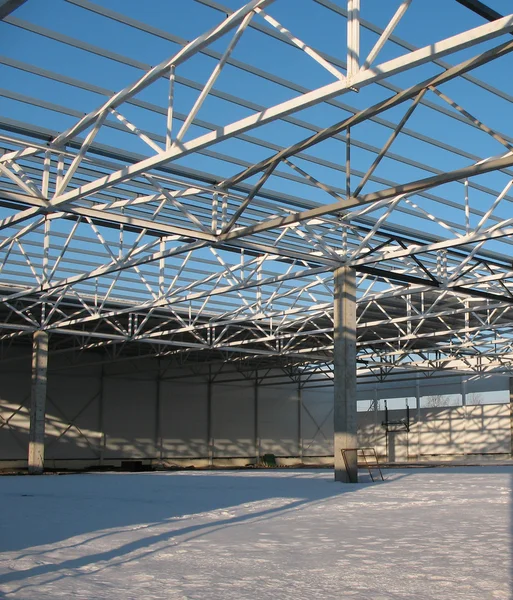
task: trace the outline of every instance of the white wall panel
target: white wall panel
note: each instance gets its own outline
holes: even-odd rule
[[[299,456],[299,437],[298,390],[290,385],[277,387],[261,386],[258,390],[258,429],[260,440],[260,454],[271,453],[277,456]]]
[[[303,456],[318,456],[329,455],[333,453],[333,437],[334,433],[333,418],[333,388],[318,388],[308,389],[302,389],[302,404],[303,408],[302,412],[301,425],[303,444]]]
[[[103,385],[103,422],[106,441],[105,458],[136,458],[157,457],[157,452],[156,442],[157,430],[156,396],[157,388],[156,379],[144,379],[116,377],[105,377]]]
[[[255,456],[256,452],[255,444],[254,395],[254,384],[250,382],[242,382],[235,384],[213,384],[212,389],[212,433],[214,440],[214,457],[224,457]]]
[[[456,407],[452,408],[434,408],[426,409],[421,412],[420,435],[420,456],[465,454],[465,440],[466,416],[465,407]]]
[[[503,376],[492,376],[494,377],[476,378],[469,378],[467,381],[467,393],[475,393],[505,390],[509,390],[509,377]]]
[[[99,457],[101,439],[100,426],[100,405],[101,385],[100,372],[95,372],[85,376],[64,371],[55,373],[48,378],[47,391],[45,439],[45,456],[49,459],[76,459],[95,458]]]
[[[0,459],[6,460],[27,459],[27,454],[29,432],[30,398],[30,371],[19,367],[13,371],[5,367],[0,373]]]
[[[376,450],[377,454],[383,456],[386,452],[386,443],[385,430],[381,424],[385,417],[383,412],[367,411],[369,412],[361,412],[357,414],[358,430],[358,434],[357,438],[359,447],[372,447]]]
[[[208,434],[207,405],[208,385],[204,383],[168,381],[160,381],[160,403],[162,447],[162,457],[204,457],[208,456],[207,438]]]
[[[130,361],[101,366],[79,365],[72,367],[69,358],[59,356],[49,360],[46,438],[46,457],[50,460],[84,460],[98,465],[101,456],[104,461],[124,459],[206,459],[209,455],[208,370],[197,365],[169,370],[158,360]],[[297,383],[259,385],[255,404],[255,382],[244,378],[231,364],[216,375],[211,385],[210,430],[214,458],[242,457],[251,461],[257,451],[255,443],[258,438],[260,455],[272,453],[278,456],[330,456],[333,448],[333,389],[328,387],[302,389],[299,399]],[[483,404],[468,406],[411,409],[410,433],[392,434],[388,441],[389,456],[398,460],[444,457],[461,457],[474,454],[510,454],[512,445],[510,405]],[[0,364],[0,449],[0,460],[26,460],[29,426],[30,384],[30,356],[18,362]],[[381,424],[385,417],[385,412],[358,412],[358,442],[360,446],[373,446],[382,457],[387,451],[385,432]],[[419,380],[420,395],[446,395],[461,392],[461,376],[447,379]],[[466,384],[468,393],[495,394],[510,383],[506,378],[490,378]],[[377,395],[381,398],[410,398],[415,395],[415,386],[411,383],[398,385],[388,383],[379,387]],[[358,398],[375,397],[375,383],[359,387]],[[395,419],[405,417],[405,410],[390,410],[389,417]]]
[[[476,406],[466,406],[467,421],[466,426],[466,453],[510,453],[512,448],[511,429],[511,418],[509,405],[480,405]]]

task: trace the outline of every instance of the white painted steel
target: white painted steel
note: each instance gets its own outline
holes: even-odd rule
[[[5,57],[1,63],[102,97],[101,107],[85,116],[75,107],[61,106],[7,89],[1,92],[7,99],[77,119],[76,124],[60,134],[3,118],[5,152],[0,160],[2,205],[0,253],[3,343],[20,338],[41,327],[58,336],[66,334],[83,348],[107,348],[138,342],[150,352],[224,352],[235,358],[273,356],[286,362],[323,365],[332,358],[333,334],[331,270],[343,263],[359,269],[359,371],[362,376],[386,377],[393,366],[400,373],[419,369],[508,370],[512,344],[509,328],[513,273],[507,260],[511,225],[501,214],[511,200],[507,182],[482,183],[484,173],[511,171],[511,156],[481,156],[405,127],[416,106],[463,124],[510,149],[512,140],[437,89],[453,77],[461,77],[493,95],[496,89],[468,74],[471,69],[508,56],[512,44],[492,48],[422,84],[419,67],[431,63],[448,67],[440,58],[513,31],[512,15],[418,49],[392,34],[411,3],[404,1],[388,23],[376,27],[361,19],[359,0],[349,0],[348,11],[323,0],[318,3],[347,18],[349,59],[347,65],[292,32],[272,15],[271,2],[251,2],[236,12],[226,9],[227,18],[218,27],[188,43],[175,35],[97,5],[73,0],[76,7],[183,46],[174,56],[154,67],[10,16],[5,24],[147,72],[119,93]],[[312,89],[240,60],[236,54],[248,31],[308,54],[314,66],[328,71],[338,81]],[[349,151],[346,166],[317,155],[310,140],[285,148],[256,129],[280,121],[338,143],[345,142],[343,127],[352,129],[349,144],[377,157],[361,172],[355,168]],[[297,96],[269,107],[218,89],[217,78],[227,65]],[[448,172],[389,150],[400,135],[471,160],[473,165]],[[252,111],[251,115],[222,125],[198,119],[198,112],[210,97]],[[307,117],[292,114],[322,103],[353,113],[342,128],[324,130]],[[377,85],[397,95],[383,104],[358,111],[335,97]],[[375,170],[384,157],[434,175],[402,184],[376,176]],[[146,156],[106,146],[93,139],[103,131],[137,137],[148,147]],[[236,176],[173,164],[186,156],[206,158],[245,169]],[[358,138],[358,122],[387,127],[393,131],[381,150]],[[187,58],[197,54],[215,61],[206,84],[186,78]],[[162,107],[135,96],[164,77],[168,89]],[[184,86],[199,94],[188,113],[180,114],[174,106]],[[375,59],[387,44],[399,44],[409,52],[374,67]],[[139,109],[160,116],[165,125],[159,133],[138,124]],[[396,123],[378,115],[410,97],[415,102]],[[278,153],[263,172],[245,152],[251,148]],[[360,36],[370,29],[379,36],[366,59],[359,54]],[[330,176],[345,171],[348,178],[361,177],[351,196]],[[210,147],[228,138],[242,144],[241,156]],[[461,199],[447,196],[441,186],[451,181],[465,182]],[[404,91],[387,80],[399,72],[411,76],[412,85]],[[236,32],[221,52],[208,46],[235,28]],[[207,128],[208,133],[183,141],[191,125]],[[386,187],[361,197],[362,185],[373,183]],[[471,197],[469,191],[493,197],[485,207]],[[226,8],[209,0],[199,2],[221,13]],[[440,233],[427,232],[421,222],[434,223]],[[448,107],[427,99],[434,92]],[[320,194],[328,194],[337,201],[326,205]],[[253,172],[261,180],[243,182]],[[418,224],[409,228],[402,220],[407,218]],[[446,208],[459,214],[443,215]],[[182,122],[174,135],[174,122]]]

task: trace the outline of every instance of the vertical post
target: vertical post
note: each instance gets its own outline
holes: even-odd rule
[[[103,465],[105,453],[106,445],[106,437],[104,423],[105,412],[104,407],[104,367],[102,364],[100,375],[99,407],[99,421],[100,443],[99,461],[100,465]]]
[[[299,376],[298,391],[298,453],[300,460],[301,464],[303,464],[303,447],[302,426],[302,422],[303,402],[302,393],[301,376]]]
[[[30,416],[30,426],[28,460],[28,472],[31,474],[41,474],[44,469],[44,447],[45,425],[45,409],[47,382],[48,350],[48,334],[43,331],[35,331],[33,338],[32,369],[31,403]]]
[[[259,431],[259,401],[258,378],[258,369],[255,372],[254,397],[254,428],[255,450],[256,463],[259,464],[260,462],[260,451],[261,447]]]
[[[347,78],[350,85],[352,77],[356,75],[359,70],[360,38],[360,0],[348,0],[347,33]]]
[[[373,397],[374,419],[375,425],[377,428],[379,420],[379,414],[378,416],[379,410],[379,393],[377,383],[374,384]]]
[[[357,462],[357,451],[346,452],[347,470],[343,460],[342,451],[348,449],[355,449],[357,445],[357,408],[356,385],[356,278],[354,270],[346,266],[336,267],[334,274],[334,454],[335,476],[336,481],[357,483],[358,479]]]
[[[169,150],[173,142],[172,137],[173,118],[174,104],[174,95],[175,73],[175,65],[170,66],[169,81],[168,104],[166,127],[166,150]]]
[[[261,285],[262,275],[262,262],[261,260],[257,266],[256,275],[257,286],[256,291],[256,295],[257,311],[260,312],[262,311],[262,289]]]
[[[372,403],[372,407],[374,414],[373,439],[372,445],[376,447],[380,445],[381,435],[383,430],[380,424],[379,419],[379,395],[378,386],[375,382],[373,390]]]
[[[49,183],[50,179],[51,157],[51,153],[46,151],[44,159],[44,167],[42,179],[42,193],[44,198],[49,199]]]
[[[45,285],[48,283],[49,267],[50,241],[50,225],[51,221],[45,215],[44,228],[43,256],[43,275],[42,284]]]
[[[213,387],[212,378],[211,367],[209,364],[209,375],[207,387],[207,434],[208,456],[208,462],[209,466],[213,466],[214,450],[214,443],[212,427],[212,385]]]
[[[511,435],[510,433],[511,441],[511,447],[510,451],[513,458],[513,377],[509,377],[509,397],[510,403],[509,401],[510,415],[510,427]]]
[[[351,145],[350,128],[348,127],[346,131],[346,197],[349,199],[351,196]]]
[[[166,262],[164,257],[159,260],[159,296],[162,297],[165,295],[165,272]],[[159,246],[159,252],[163,255],[166,249],[166,244],[165,239],[161,238]]]
[[[468,425],[468,412],[466,407],[467,403],[467,380],[463,375],[460,379],[460,385],[462,401],[464,424],[463,449],[464,457],[467,453]]]
[[[418,459],[420,462],[421,454],[421,401],[419,377],[417,373],[415,384],[416,403],[417,423],[417,461]]]
[[[59,190],[60,187],[64,176],[64,158],[63,154],[59,154],[58,158],[57,171],[55,186],[55,191]]]
[[[155,436],[155,447],[158,457],[158,459],[161,463],[163,459],[163,446],[162,423],[162,414],[161,391],[161,372],[160,357],[157,358],[158,370],[156,380],[156,397],[155,401],[156,403],[155,407],[156,411]]]
[[[213,235],[217,235],[218,231],[218,227],[217,223],[218,219],[218,193],[214,191],[213,195],[212,206],[212,227],[211,227]]]
[[[464,183],[465,195],[465,224],[466,232],[469,233],[470,231],[470,217],[469,194],[469,183],[467,178]]]

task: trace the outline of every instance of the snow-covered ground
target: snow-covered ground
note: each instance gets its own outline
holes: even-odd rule
[[[151,599],[343,599],[512,599],[512,527],[511,523],[513,467],[410,469],[385,472],[386,483],[334,484],[330,470],[243,471],[107,474],[0,478],[0,598],[35,600],[62,598],[110,600]]]

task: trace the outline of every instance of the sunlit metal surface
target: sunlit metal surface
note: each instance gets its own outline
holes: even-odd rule
[[[332,270],[343,263],[357,270],[359,376],[380,378],[436,370],[506,372],[511,369],[513,292],[512,233],[513,137],[508,133],[511,112],[508,74],[513,62],[513,18],[499,2],[490,3],[489,20],[458,3],[395,1],[373,12],[366,0],[286,0],[218,3],[211,0],[155,1],[150,12],[138,2],[91,2],[87,0],[55,0],[50,11],[35,0],[28,0],[0,22],[2,88],[0,92],[0,337],[4,355],[38,329],[49,331],[53,350],[118,347],[120,353],[183,354],[196,360],[263,360],[330,373],[333,345]],[[437,5],[443,5],[454,18],[436,19]]]

